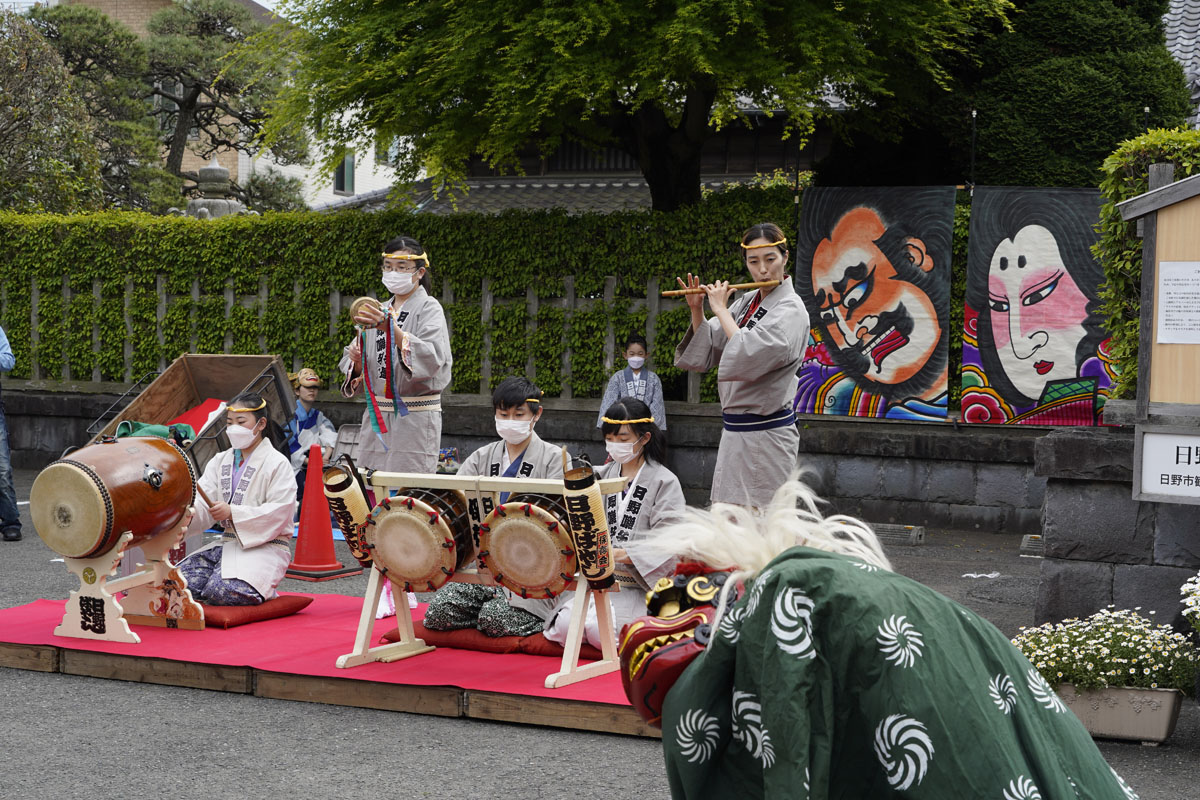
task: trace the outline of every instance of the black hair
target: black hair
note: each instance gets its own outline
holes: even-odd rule
[[[503,410],[512,409],[527,404],[530,411],[536,414],[541,407],[542,390],[526,378],[518,376],[511,376],[502,380],[493,391],[492,397],[494,409]]]
[[[741,240],[742,245],[747,245],[758,238],[764,238],[771,242],[780,242],[786,238],[781,228],[774,223],[764,222],[752,226],[743,233]],[[776,247],[782,256],[786,257],[788,253],[787,245],[781,244]],[[745,264],[751,251],[744,248],[740,248],[742,252],[742,259]]]
[[[267,419],[263,435],[278,450],[285,453],[286,437],[282,429],[269,415],[269,408],[260,394],[253,392],[244,392],[229,402],[227,408],[239,408],[256,409],[249,412],[254,416],[256,423],[260,419]]]
[[[812,328],[819,332],[834,363],[864,391],[893,400],[922,396],[945,372],[948,361],[952,217],[940,213],[944,196],[941,187],[911,187],[892,190],[827,188],[811,189],[805,193],[806,208],[797,241],[796,288],[808,311]],[[926,294],[936,312],[941,334],[938,346],[922,368],[912,378],[897,384],[885,384],[869,380],[867,360],[857,349],[839,350],[822,321],[821,302],[815,297],[812,276],[813,255],[821,242],[829,238],[842,218],[856,208],[868,208],[878,216],[885,229],[875,244],[892,265],[898,279],[911,284]],[[935,265],[928,271],[915,261],[914,251],[906,245],[909,237],[920,239],[926,247],[921,259],[932,258]],[[868,190],[871,200],[861,199]]]
[[[607,419],[620,420],[629,420],[648,419],[652,417],[651,409],[642,401],[634,398],[626,397],[618,400],[607,409],[603,416],[607,418],[602,424],[601,429],[602,435],[617,434],[622,426],[627,424],[639,439],[646,433],[650,433],[650,438],[643,449],[643,455],[647,460],[664,465],[667,455],[666,435],[655,422],[609,422]]]
[[[383,252],[390,253],[400,251],[419,256],[427,253],[422,245],[412,237],[401,235],[388,241],[383,248]],[[419,263],[426,269],[419,283],[428,293],[432,292],[431,285],[430,264],[427,260]]]
[[[981,365],[990,383],[1006,401],[1018,406],[1031,405],[1040,399],[1024,396],[1007,377],[996,350],[988,301],[989,266],[995,250],[1002,241],[1015,238],[1023,228],[1034,224],[1046,228],[1053,236],[1063,260],[1063,266],[1082,293],[1087,297],[1085,333],[1075,352],[1076,370],[1095,353],[1106,337],[1098,290],[1104,279],[1102,270],[1090,251],[1097,237],[1094,227],[1099,219],[1100,196],[1096,189],[1015,190],[980,192],[973,203],[971,219],[965,303],[977,312],[977,346]]]
[[[627,336],[623,347],[627,350],[632,344],[640,344],[648,353],[649,351],[647,340],[642,334],[636,333],[632,333]]]

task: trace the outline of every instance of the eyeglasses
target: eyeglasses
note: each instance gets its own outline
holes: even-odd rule
[[[412,265],[392,265],[384,264],[382,267],[383,272],[412,273],[422,268],[422,266]]]

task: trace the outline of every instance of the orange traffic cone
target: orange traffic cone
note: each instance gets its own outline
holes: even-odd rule
[[[310,447],[305,486],[301,508],[295,556],[287,571],[286,576],[303,580],[316,581],[326,580],[362,573],[362,567],[357,564],[351,567],[344,567],[335,557],[329,507],[323,491],[321,447],[317,443]]]

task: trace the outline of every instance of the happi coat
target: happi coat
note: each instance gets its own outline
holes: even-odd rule
[[[799,436],[794,424],[767,430],[729,430],[729,415],[773,416],[791,408],[798,387],[797,371],[801,365],[809,335],[809,317],[802,301],[796,293],[788,276],[761,300],[759,307],[732,338],[727,337],[717,317],[710,318],[695,331],[690,328],[675,352],[675,366],[698,373],[717,367],[718,391],[726,427],[722,432],[710,496],[711,501],[765,508],[776,490],[789,478],[797,464]],[[752,292],[737,298],[729,308],[733,319],[740,323],[756,292]]]
[[[658,579],[672,574],[675,566],[674,558],[648,554],[641,546],[650,530],[679,521],[686,507],[686,501],[678,478],[666,466],[647,460],[627,486],[624,495],[617,493],[606,495],[604,501],[612,548],[624,548],[632,561],[632,565],[618,564],[618,571],[630,573],[628,581],[623,576],[619,581],[621,591],[607,593],[612,607],[615,633],[634,619],[646,614],[646,592]],[[546,638],[561,644],[565,642],[575,595],[569,591],[557,599],[547,627]],[[599,630],[594,605],[588,611],[585,626],[586,641],[600,648]],[[610,462],[599,469],[598,480],[621,477],[620,463]]]
[[[529,439],[514,477],[561,480],[563,475],[562,447],[543,441],[534,430]],[[499,440],[475,450],[461,464],[457,474],[461,476],[480,476],[501,477],[507,469],[505,441]],[[504,588],[504,594],[510,606],[523,609],[544,619],[554,604],[553,600],[522,598]],[[468,505],[473,527],[478,537],[478,525],[493,510],[500,499],[495,493],[482,494],[482,508],[477,509],[475,500],[468,492]]]
[[[637,373],[627,365],[623,370],[616,372],[611,376],[602,399],[597,419],[597,428],[602,426],[604,413],[618,400],[625,397],[630,397],[644,402],[649,408],[657,426],[665,432],[667,428],[664,399],[661,381],[655,373],[644,367]]]
[[[988,621],[915,581],[851,558],[798,546],[780,555],[748,584],[749,589],[720,622],[706,650],[686,669],[666,697],[662,728],[668,778],[673,798],[897,798],[1029,800],[1127,800],[1135,796],[1104,760],[1081,723],[1018,649]]]
[[[295,415],[290,419],[285,430],[288,437],[289,458],[295,472],[299,473],[304,466],[304,460],[314,443],[324,448],[333,448],[337,441],[337,432],[332,422],[319,410],[315,408],[307,410],[297,401]]]
[[[387,333],[381,330],[367,330],[363,356],[363,385],[358,389],[365,394],[367,378],[379,405],[387,431],[380,440],[372,426],[370,403],[364,411],[357,449],[358,467],[396,472],[434,473],[437,467],[442,421],[439,396],[450,381],[452,361],[447,323],[441,304],[419,285],[394,315],[403,334],[394,338],[392,352],[386,353]],[[409,407],[407,417],[392,412],[391,389],[387,380],[389,360],[397,391]],[[339,365],[341,372],[349,378],[354,368],[346,347]],[[391,307],[387,300],[383,300],[385,307]],[[427,398],[420,403],[415,398]]]
[[[250,454],[236,484],[233,485],[235,453],[241,452],[232,449],[220,452],[208,462],[198,485],[212,501],[230,503],[233,526],[227,523],[223,539],[200,549],[222,548],[221,577],[227,579],[236,578],[249,583],[266,601],[276,596],[276,587],[284,577],[291,558],[290,542],[293,536],[293,521],[296,505],[297,485],[290,461],[264,439]],[[214,521],[206,505],[198,496],[194,516],[189,526],[189,534],[199,534],[213,526]]]

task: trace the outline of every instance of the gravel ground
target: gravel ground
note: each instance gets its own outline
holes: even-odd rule
[[[300,800],[386,794],[399,797],[494,798],[600,798],[665,797],[668,790],[657,740],[275,700],[249,696],[0,668],[0,717],[6,721],[6,765],[0,772],[0,799],[71,797],[83,791],[96,798],[160,798],[169,793],[190,797],[284,797]],[[987,534],[931,531],[922,546],[889,548],[894,567],[985,616],[1009,636],[1031,621],[1040,561],[1018,556],[1019,538]],[[1100,750],[1144,800],[1173,800],[1196,796],[1200,778],[1200,707],[1187,699],[1174,735],[1160,747],[1100,740]],[[0,542],[0,608],[67,595],[75,581],[28,524],[28,506],[22,506],[26,537],[19,543]],[[285,580],[282,590],[361,595],[367,582],[363,575],[316,583]],[[19,499],[26,499],[36,472],[22,469],[16,476]],[[353,562],[343,542],[335,543],[342,563]],[[964,573],[993,574],[999,577],[965,578]]]

